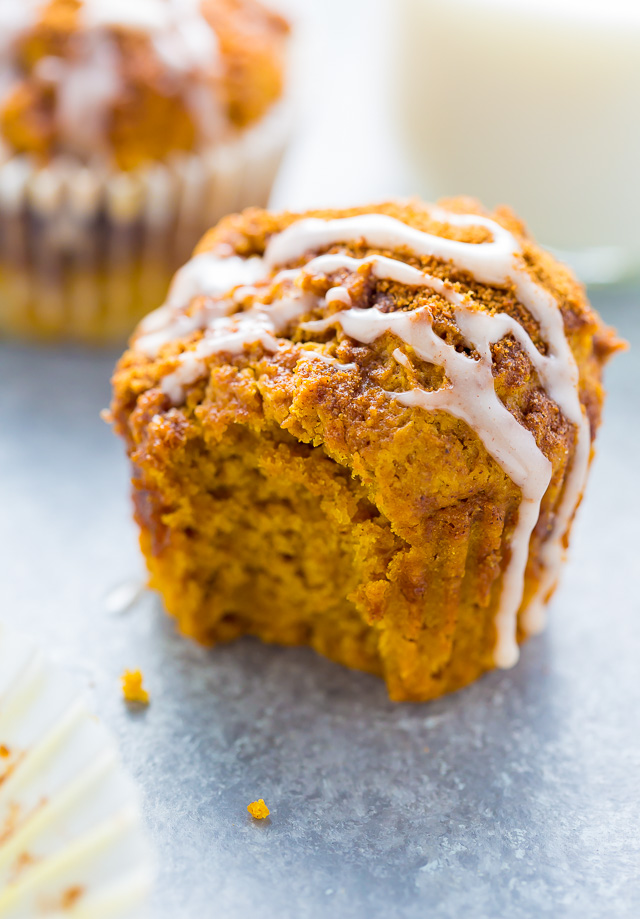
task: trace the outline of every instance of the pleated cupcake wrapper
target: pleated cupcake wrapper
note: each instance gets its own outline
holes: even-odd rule
[[[110,171],[59,157],[43,168],[26,156],[5,157],[0,163],[0,330],[16,334],[59,336],[100,341],[117,340],[128,335],[139,318],[162,303],[172,273],[187,259],[200,236],[226,214],[251,205],[265,206],[282,157],[290,126],[289,106],[281,105],[256,126],[206,154],[176,156],[167,164],[156,164],[131,172]]]
[[[149,848],[143,832],[137,791],[120,764],[112,739],[79,698],[74,685],[32,642],[0,625],[0,919],[32,919],[37,916],[68,916],[104,919],[137,919],[148,914],[145,907],[151,887],[153,872]]]

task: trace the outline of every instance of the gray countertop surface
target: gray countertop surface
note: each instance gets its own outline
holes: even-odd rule
[[[161,919],[219,916],[228,919],[306,919],[360,917],[632,917],[640,916],[640,599],[635,583],[640,545],[640,498],[638,494],[640,290],[598,296],[601,312],[637,347],[611,364],[608,375],[609,399],[587,496],[579,512],[569,563],[552,607],[548,632],[528,642],[514,671],[492,673],[469,688],[427,705],[390,704],[379,680],[335,666],[306,649],[269,648],[249,639],[208,652],[177,636],[154,596],[146,594],[126,612],[108,611],[113,591],[143,578],[128,497],[128,472],[121,445],[97,415],[109,397],[108,378],[116,354],[0,345],[0,611],[9,622],[35,635],[87,688],[94,708],[119,737],[125,762],[143,789],[146,817],[160,868],[152,915]],[[142,667],[153,698],[149,709],[136,715],[125,710],[118,681],[125,667]],[[268,821],[252,821],[245,806],[262,796],[273,812]]]

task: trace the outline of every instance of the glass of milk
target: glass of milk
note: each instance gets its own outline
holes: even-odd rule
[[[541,243],[555,250],[588,282],[613,282],[640,271],[640,0],[396,0],[401,32],[396,65],[398,80],[396,105],[416,173],[418,190],[430,198],[466,194],[480,198],[487,206],[511,204]]]

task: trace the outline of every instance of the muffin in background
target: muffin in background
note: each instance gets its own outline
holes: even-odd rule
[[[165,306],[143,319],[114,375],[113,421],[131,456],[135,512],[151,582],[184,633],[210,645],[249,633],[269,642],[304,644],[341,663],[382,676],[395,700],[425,700],[461,687],[492,667],[510,667],[518,660],[518,644],[543,626],[545,605],[556,587],[576,508],[583,493],[603,402],[602,365],[621,345],[598,317],[570,272],[537,246],[516,217],[505,208],[490,216],[473,200],[455,199],[438,206],[395,201],[351,210],[274,214],[255,209],[227,218],[204,237],[193,258],[177,275]]]
[[[162,301],[173,272],[186,259],[204,230],[223,215],[251,204],[266,204],[289,131],[284,84],[288,23],[254,0],[0,0],[0,333],[71,338],[99,342],[123,339],[139,318]]]

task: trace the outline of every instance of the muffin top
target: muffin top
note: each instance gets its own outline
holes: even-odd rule
[[[0,133],[11,151],[32,154],[44,162],[57,154],[112,161],[121,169],[132,169],[150,161],[164,160],[171,152],[204,150],[259,120],[282,94],[288,25],[284,19],[266,9],[258,0],[43,0],[0,0]]]
[[[257,209],[226,218],[202,240],[193,259],[176,276],[166,304],[142,322],[115,376],[114,419],[133,450],[144,449],[145,438],[165,438],[172,447],[192,428],[218,438],[229,423],[278,424],[300,440],[320,447],[370,487],[373,501],[409,544],[436,509],[513,492],[513,532],[496,621],[496,663],[509,666],[517,656],[516,616],[523,599],[524,574],[535,529],[545,572],[536,597],[529,598],[529,630],[556,582],[565,539],[585,483],[590,452],[603,401],[599,370],[617,343],[588,304],[582,288],[567,270],[535,245],[519,220],[504,208],[489,216],[475,201],[456,199],[436,205],[396,202],[340,211],[273,214]]]

